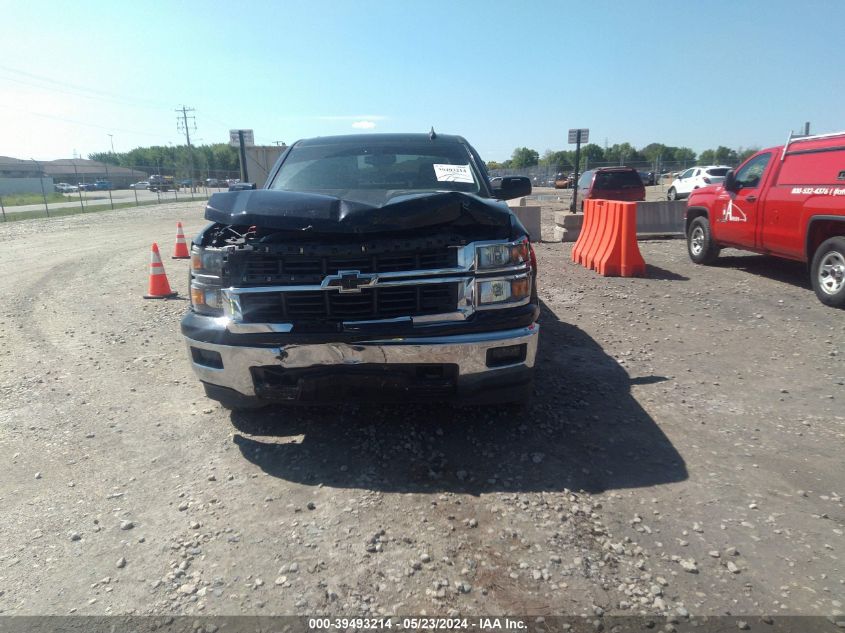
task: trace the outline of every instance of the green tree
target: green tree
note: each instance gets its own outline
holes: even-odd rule
[[[696,160],[696,153],[692,149],[685,147],[678,147],[680,148],[675,148],[673,160],[676,162],[678,162],[689,165],[693,164]]]
[[[715,163],[715,151],[711,149],[702,151],[698,158],[698,164],[702,165],[713,164]]]
[[[556,172],[564,172],[573,170],[574,160],[574,153],[570,151],[557,151],[547,150],[540,160],[540,165],[546,166]]]
[[[760,149],[759,147],[745,148],[740,147],[737,151],[737,162],[743,162],[752,155],[759,151]]]
[[[714,154],[714,159],[717,164],[725,164],[730,163],[732,164],[737,162],[737,153],[735,150],[722,146],[718,146]]]
[[[596,144],[590,143],[581,148],[579,171],[583,171],[587,165],[592,165],[603,162],[605,160],[604,151],[602,147]]]
[[[668,149],[665,145],[658,143],[651,143],[641,149],[640,152],[647,161],[654,163],[661,160],[666,161],[666,150]]]
[[[604,161],[622,165],[627,162],[632,162],[642,160],[642,156],[630,143],[615,144],[604,151]]]
[[[524,147],[514,149],[511,159],[512,167],[517,169],[534,166],[538,165],[539,159],[539,154],[537,151]]]

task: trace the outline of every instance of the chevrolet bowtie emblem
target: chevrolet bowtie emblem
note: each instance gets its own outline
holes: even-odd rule
[[[376,281],[376,275],[367,274],[363,274],[359,271],[339,271],[337,275],[333,275],[326,277],[323,286],[331,288],[336,288],[342,293],[353,293],[360,292],[362,288],[372,286]]]

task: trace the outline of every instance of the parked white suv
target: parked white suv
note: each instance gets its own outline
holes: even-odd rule
[[[731,168],[727,166],[701,166],[688,169],[680,174],[677,178],[673,180],[667,194],[667,200],[676,200],[688,197],[691,192],[696,189],[714,184],[719,184],[723,182],[726,174]]]

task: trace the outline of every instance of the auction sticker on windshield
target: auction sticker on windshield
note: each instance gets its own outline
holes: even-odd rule
[[[433,164],[433,167],[438,181],[443,182],[473,183],[474,181],[469,165]]]

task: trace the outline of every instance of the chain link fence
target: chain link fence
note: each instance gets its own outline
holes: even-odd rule
[[[655,184],[660,184],[664,181],[668,182],[681,172],[697,164],[696,160],[667,162],[649,161],[618,161],[610,162],[606,161],[596,162],[585,160],[579,174],[589,169],[623,166],[632,167],[642,172],[654,174]],[[572,166],[562,169],[547,165],[537,165],[524,168],[496,169],[488,170],[491,177],[510,176],[524,176],[530,179],[535,187],[553,187],[555,179],[561,176],[567,176],[573,172]],[[738,161],[723,163],[731,167],[737,167]]]
[[[49,161],[26,160],[0,157],[0,212],[4,221],[89,212],[100,210],[187,200],[204,200],[217,191],[226,191],[230,183],[237,182],[240,174],[237,170],[192,169],[185,165],[163,162],[152,165],[117,166],[102,162],[83,159],[68,159]]]

